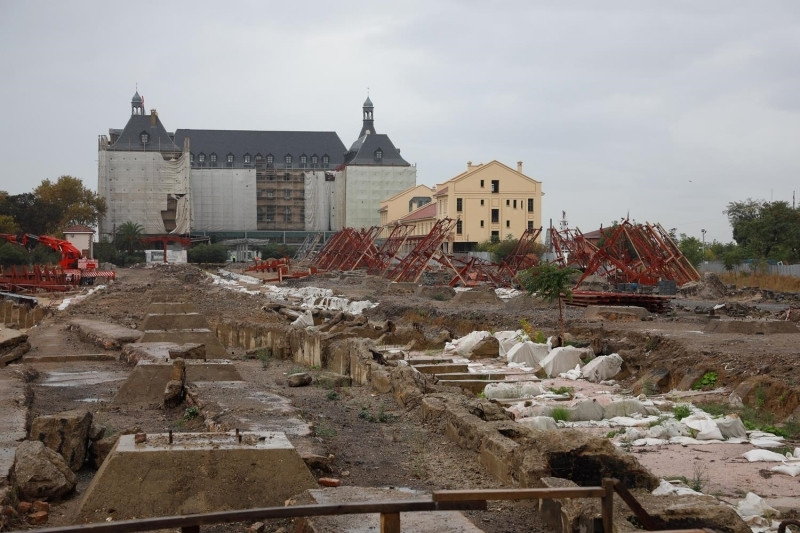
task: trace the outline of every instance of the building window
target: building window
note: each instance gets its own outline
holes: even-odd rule
[[[480,187],[483,188],[484,188],[484,181],[482,178],[480,181]]]
[[[246,164],[250,164],[251,162],[251,156],[249,153],[244,155],[244,163]]]
[[[456,233],[460,235],[463,233],[463,229],[462,220],[458,219],[460,220],[457,220],[456,229]]]
[[[480,220],[480,227],[483,228],[484,226],[484,220]]]
[[[272,165],[274,162],[274,157],[272,154],[268,154],[266,158],[266,162],[268,165]]]
[[[291,197],[291,189],[287,189],[284,189],[284,198],[286,199],[290,199]]]
[[[204,153],[200,153],[198,156],[198,160],[200,164],[203,164],[205,161],[205,157],[206,157]]]
[[[275,197],[275,190],[273,189],[267,189],[266,192],[266,197],[269,199],[271,199]]]
[[[383,153],[382,149],[378,148],[375,152],[374,155],[376,160],[382,160],[383,154]]]
[[[258,152],[255,156],[255,162],[257,163],[261,163],[263,160],[263,156],[259,153]]]
[[[484,199],[481,199],[480,201],[480,205],[483,206],[484,206]]]
[[[529,198],[527,201],[527,211],[529,212],[533,212],[534,210],[534,200],[533,198]]]
[[[292,156],[288,154],[286,154],[284,159],[285,163],[287,166],[292,164]]]
[[[291,220],[291,209],[289,206],[285,206],[287,207],[284,207],[284,221],[286,222],[290,222]]]
[[[318,156],[315,154],[311,156],[311,163],[315,168],[318,163]]]
[[[509,228],[510,226],[510,220],[507,220],[506,223],[506,227]]]
[[[285,172],[287,173],[284,173],[284,181],[290,181],[291,179],[291,174],[289,172]]]
[[[329,164],[329,156],[327,155],[323,155],[322,158],[322,164],[327,167]]]
[[[491,180],[491,193],[498,193],[499,191],[499,180]]]
[[[300,164],[302,168],[305,168],[307,164],[307,156],[304,154],[300,156]]]
[[[510,206],[510,199],[507,199],[506,201],[506,205],[509,206]]]
[[[494,225],[499,223],[499,209],[492,209],[491,212],[491,221]]]
[[[456,201],[456,211],[458,212],[462,212],[463,210],[463,199],[461,198],[457,198]]]
[[[146,132],[142,132],[140,135],[140,140],[143,145],[144,145],[148,144],[149,140],[149,134]]]
[[[534,227],[534,221],[527,221],[527,230],[529,231],[533,231]]]
[[[517,207],[517,200],[515,200],[517,199],[513,200],[513,208],[516,209]]]
[[[226,155],[226,162],[229,164],[233,164],[234,160],[234,155],[230,153]]]
[[[211,153],[209,157],[210,157],[210,163],[215,164],[217,161],[217,156],[215,153]]]
[[[266,222],[272,222],[275,220],[276,214],[276,207],[274,206],[267,206],[266,211]]]
[[[491,242],[499,242],[500,238],[499,233],[499,231],[492,231],[491,234]]]

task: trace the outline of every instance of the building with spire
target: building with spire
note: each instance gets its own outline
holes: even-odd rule
[[[380,200],[413,186],[416,180],[416,169],[402,158],[388,136],[374,133],[374,106],[369,98],[364,102],[362,130],[349,151],[335,132],[181,129],[166,131],[155,109],[146,114],[143,97],[137,91],[131,100],[131,114],[124,129],[111,129],[99,138],[98,193],[106,200],[108,209],[100,224],[100,236],[111,237],[122,223],[138,223],[146,234],[230,233],[282,231],[334,231],[346,226],[358,227],[376,225],[380,222],[378,211]]]
[[[380,225],[379,207],[382,200],[391,197],[416,185],[416,167],[405,161],[387,134],[376,133],[374,122],[374,105],[368,96],[363,105],[363,116],[362,127],[358,137],[344,156],[344,163],[341,173],[341,180],[337,176],[333,224],[335,230],[345,227],[365,227]]]

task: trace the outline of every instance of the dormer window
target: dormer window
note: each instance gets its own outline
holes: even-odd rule
[[[205,162],[206,155],[204,153],[200,153],[199,155],[198,153],[198,160],[200,164],[206,163]]]
[[[266,162],[268,165],[272,165],[274,162],[274,157],[272,154],[268,154],[266,158]]]
[[[192,153],[190,153],[190,164],[194,164],[195,162],[194,154]]]
[[[248,153],[244,155],[244,163],[246,164],[250,164],[251,162],[251,155]]]
[[[256,153],[255,159],[256,163],[260,163],[263,161],[263,157],[259,152],[257,155]]]
[[[230,153],[226,155],[226,161],[229,165],[233,164],[234,160],[234,155],[231,153]]]
[[[322,156],[322,164],[326,166],[329,164],[329,157],[327,154]]]
[[[311,156],[311,162],[312,166],[316,166],[318,163],[318,156],[315,154]]]
[[[140,140],[141,144],[145,145],[149,143],[149,133],[145,132],[141,132],[143,133],[140,133]]]
[[[382,149],[378,148],[374,153],[374,156],[376,160],[382,160],[383,156],[383,152]]]
[[[304,154],[303,153],[300,157],[300,163],[301,167],[305,167],[307,163],[307,156]]]
[[[291,165],[292,163],[292,156],[288,154],[284,158],[286,166],[287,165]]]
[[[212,164],[216,164],[217,160],[217,156],[216,153],[211,153],[210,156],[210,163]]]

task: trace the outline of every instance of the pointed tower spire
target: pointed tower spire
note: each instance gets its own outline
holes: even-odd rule
[[[144,115],[144,103],[143,98],[138,94],[138,87],[131,101],[132,115]]]
[[[362,129],[359,135],[359,139],[360,138],[367,134],[375,134],[373,112],[373,104],[368,96],[363,105],[363,122]]]

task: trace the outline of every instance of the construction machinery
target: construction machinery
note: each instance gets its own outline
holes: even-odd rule
[[[0,275],[0,286],[13,290],[29,290],[34,291],[38,289],[53,290],[66,290],[77,285],[92,285],[97,278],[108,280],[115,279],[116,275],[114,271],[99,270],[99,262],[95,259],[85,258],[80,250],[68,241],[50,236],[40,236],[29,234],[0,234],[0,239],[25,247],[29,251],[38,245],[44,245],[59,253],[59,267],[54,269],[36,265],[29,272],[24,266],[20,271],[15,268],[8,269]]]

